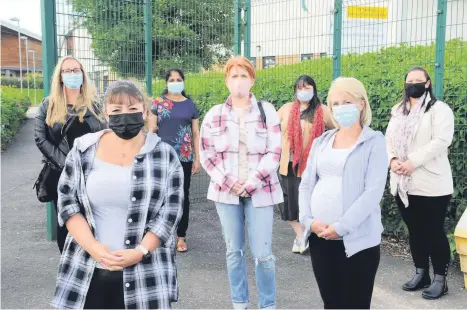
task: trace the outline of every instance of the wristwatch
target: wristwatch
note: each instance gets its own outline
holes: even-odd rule
[[[145,248],[145,247],[140,244],[140,245],[137,246],[136,249],[143,253],[143,259],[147,258],[150,254],[149,250]]]

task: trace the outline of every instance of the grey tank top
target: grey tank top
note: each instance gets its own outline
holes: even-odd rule
[[[87,179],[86,188],[96,226],[95,236],[98,241],[113,250],[121,250],[125,249],[124,240],[129,206],[131,202],[130,200],[131,188],[131,166],[121,166],[109,163],[95,157],[93,163],[92,167]],[[98,263],[97,268],[103,268]]]

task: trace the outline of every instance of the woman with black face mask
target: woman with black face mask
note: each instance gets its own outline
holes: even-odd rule
[[[169,308],[178,297],[178,287],[174,254],[176,229],[182,214],[183,188],[183,170],[176,153],[168,144],[163,143],[157,135],[152,133],[144,134],[142,130],[147,116],[147,99],[136,85],[129,81],[116,81],[108,87],[104,100],[104,113],[111,128],[78,138],[73,149],[68,154],[58,188],[59,224],[67,227],[69,231],[60,263],[55,294],[52,304],[55,308],[102,309],[138,309]]]
[[[444,228],[445,217],[453,190],[453,182],[451,169],[448,157],[448,149],[452,141],[454,132],[454,116],[450,107],[445,103],[436,99],[433,93],[431,80],[426,70],[420,67],[415,67],[406,74],[403,100],[392,109],[392,116],[386,132],[387,145],[389,160],[391,193],[396,197],[396,201],[403,219],[409,230],[409,238],[412,255],[416,270],[415,276],[401,287],[406,291],[413,291],[426,288],[422,295],[425,299],[437,299],[446,294],[448,289],[446,278],[450,257],[450,249]],[[429,262],[430,258],[434,269],[434,277],[432,282],[429,273]]]

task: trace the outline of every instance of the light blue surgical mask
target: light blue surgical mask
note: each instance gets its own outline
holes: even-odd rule
[[[340,126],[341,127],[350,127],[355,124],[359,117],[359,111],[357,105],[358,104],[349,104],[345,105],[333,106],[333,116],[336,121]]]
[[[81,86],[83,82],[83,77],[82,73],[78,73],[80,74],[63,74],[62,76],[62,80],[65,86],[70,89],[79,89]]]
[[[297,91],[296,94],[297,99],[302,102],[308,102],[313,98],[314,94],[314,92],[312,91]]]
[[[168,82],[167,84],[167,88],[170,93],[175,94],[181,94],[184,89],[184,83],[183,81],[181,82]]]

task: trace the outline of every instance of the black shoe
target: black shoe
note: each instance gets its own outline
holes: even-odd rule
[[[420,289],[429,287],[431,283],[431,281],[430,276],[428,270],[419,268],[416,268],[416,273],[413,278],[402,286],[403,291],[415,291]]]
[[[448,293],[448,288],[447,283],[446,276],[440,275],[435,274],[434,279],[432,283],[422,294],[423,298],[432,300],[434,299],[438,299]]]

